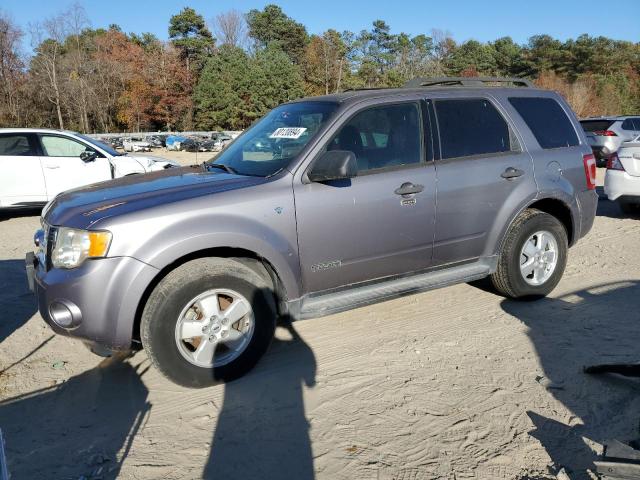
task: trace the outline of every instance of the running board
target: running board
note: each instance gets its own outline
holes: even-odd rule
[[[299,314],[295,315],[295,307],[289,310],[294,318],[304,319],[320,317],[407,295],[439,288],[459,283],[464,283],[480,279],[485,277],[495,270],[497,258],[493,257],[475,262],[400,278],[396,278],[363,286],[317,296],[302,298]]]

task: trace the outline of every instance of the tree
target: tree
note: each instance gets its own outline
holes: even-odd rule
[[[64,130],[64,122],[62,114],[62,97],[60,77],[60,58],[62,54],[62,44],[65,38],[64,29],[65,18],[61,15],[57,15],[46,20],[41,24],[37,23],[32,25],[31,36],[35,54],[31,62],[31,71],[39,82],[48,101],[55,106],[59,128]]]
[[[19,46],[23,36],[23,32],[14,24],[8,16],[0,13],[0,125],[20,124],[21,111],[20,106],[20,97],[21,89],[24,83],[25,75],[23,71],[25,65],[21,57]]]
[[[258,47],[264,48],[269,45],[276,46],[284,51],[295,64],[300,63],[304,55],[305,48],[309,40],[309,38],[305,27],[286,15],[279,6],[271,4],[265,7],[262,11],[254,9],[249,12],[246,17],[249,30],[249,36],[254,40]]]
[[[474,72],[481,75],[492,75],[496,74],[497,66],[496,60],[494,55],[495,51],[490,45],[484,44],[474,40],[469,40],[458,46],[453,52],[448,63],[449,70],[456,75],[460,75],[470,71]]]
[[[203,70],[194,92],[197,127],[205,129],[244,129],[270,109],[283,102],[297,98],[304,94],[304,90],[300,67],[292,63],[288,55],[274,45],[258,51],[253,57],[240,48],[225,45],[220,48],[218,53],[209,60]]]
[[[341,88],[347,64],[347,46],[338,32],[334,30],[328,30],[320,36],[314,34],[306,48],[304,60],[302,64],[307,93],[311,95],[322,94],[339,91]]]
[[[213,19],[214,31],[221,45],[227,45],[242,48],[246,45],[247,39],[247,25],[244,16],[237,10],[233,9],[227,12],[219,14]]]
[[[206,57],[212,54],[215,44],[215,40],[206,25],[204,18],[193,9],[189,7],[185,7],[180,13],[171,17],[169,27],[169,37],[173,44],[182,54],[188,71],[195,70],[196,72],[200,70],[206,61]]]

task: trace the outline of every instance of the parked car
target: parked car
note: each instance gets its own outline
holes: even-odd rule
[[[187,137],[179,135],[170,135],[166,138],[165,142],[167,150],[176,151],[180,150],[182,142],[188,140]]]
[[[147,152],[151,150],[151,144],[139,138],[134,138],[128,137],[123,140],[123,150],[130,152]]]
[[[215,140],[205,140],[198,143],[198,151],[203,152],[210,152],[219,151],[215,149],[218,147],[217,146]]]
[[[233,139],[232,137],[226,134],[222,133],[215,133],[211,136],[213,143],[213,151],[220,151],[224,149]]]
[[[608,156],[616,152],[622,143],[631,140],[640,134],[640,116],[620,116],[618,117],[597,117],[580,120],[580,122],[587,135],[587,140],[592,149],[597,161],[597,165],[601,167],[605,167]]]
[[[119,153],[109,146],[93,138],[73,132],[44,129],[6,129],[0,129],[0,209],[10,209],[41,206],[63,191],[98,182],[133,174],[161,170],[178,164],[172,161],[148,157],[132,157]]]
[[[187,138],[182,141],[179,148],[182,151],[196,152],[199,150],[200,142],[192,138],[187,137]]]
[[[153,135],[149,135],[145,137],[144,141],[146,141],[153,148],[161,148],[166,146],[166,135],[155,134]]]
[[[620,147],[617,152],[611,155],[608,160],[604,186],[605,193],[609,199],[618,203],[623,213],[640,213],[640,135],[631,141],[623,143]]]
[[[404,88],[354,91],[285,103],[272,110],[213,160],[197,167],[166,170],[61,195],[42,212],[43,229],[36,233],[37,255],[27,253],[27,264],[43,318],[56,332],[115,350],[143,346],[154,365],[173,382],[194,388],[240,377],[254,366],[267,350],[279,315],[292,319],[318,317],[412,293],[487,277],[501,294],[514,298],[543,298],[557,285],[565,269],[568,249],[591,230],[596,210],[595,160],[577,118],[559,94],[534,88],[522,79],[419,79]],[[389,330],[402,329],[403,318],[388,318]],[[528,86],[522,87],[487,86],[488,81]],[[264,151],[256,152],[255,145],[267,137]]]

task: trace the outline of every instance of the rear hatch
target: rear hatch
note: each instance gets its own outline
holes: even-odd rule
[[[632,176],[640,176],[640,140],[636,138],[636,141],[630,142],[625,142],[618,151],[618,157],[624,168],[627,173]]]
[[[608,138],[605,132],[609,132],[609,128],[615,123],[615,119],[595,119],[593,120],[581,120],[580,123],[586,135],[589,145],[593,147],[603,147]]]

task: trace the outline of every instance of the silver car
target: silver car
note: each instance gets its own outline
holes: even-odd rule
[[[522,80],[504,79],[525,84],[527,88],[484,86],[503,79],[420,79],[404,88],[352,91],[286,103],[274,109],[225,148],[215,159],[203,164],[130,177],[63,193],[43,210],[42,228],[36,235],[37,255],[27,253],[27,271],[43,318],[56,332],[115,350],[142,346],[161,372],[176,383],[197,388],[239,377],[253,367],[269,346],[278,316],[288,320],[318,317],[433,288],[489,277],[497,292],[512,298],[545,297],[561,280],[569,249],[592,228],[597,204],[595,160],[576,117],[559,94],[534,88]],[[405,319],[388,319],[389,329],[400,328]]]
[[[579,120],[587,136],[587,140],[593,151],[599,166],[605,166],[606,158],[613,153],[615,153],[623,142],[627,142],[640,135],[640,116],[616,116],[612,117],[596,117]]]

